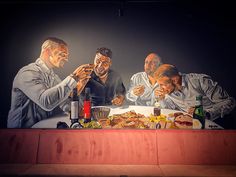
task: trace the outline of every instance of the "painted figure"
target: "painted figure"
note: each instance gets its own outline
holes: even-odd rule
[[[136,105],[153,106],[155,103],[154,91],[158,86],[153,76],[154,73],[157,69],[162,63],[161,59],[158,55],[154,53],[150,53],[146,58],[145,60],[144,67],[144,72],[140,72],[135,74],[131,77],[129,90],[128,91],[126,95],[127,100],[128,100],[135,104]]]
[[[162,64],[157,70],[154,75],[155,79],[160,86],[160,89],[156,89],[156,95],[158,95],[161,100],[160,103],[162,108],[166,108],[188,112],[191,114],[193,113],[193,108],[195,105],[195,101],[197,96],[202,96],[202,102],[204,110],[205,117],[213,121],[230,113],[235,107],[235,99],[229,96],[227,92],[216,82],[211,79],[211,77],[205,74],[198,74],[194,73],[184,74],[180,73],[176,67],[172,65],[168,64]]]
[[[63,68],[64,65],[68,60],[69,53],[67,44],[63,40],[56,38],[51,37],[45,40],[42,45],[40,57],[34,62],[20,69],[14,79],[12,89],[11,107],[8,116],[8,120],[7,124],[8,128],[26,128],[30,127],[39,121],[48,118],[61,111],[68,112],[70,109],[68,97],[73,89],[78,85],[78,87],[83,87],[87,82],[93,69],[93,65],[89,64],[82,65],[77,68],[74,72],[62,80],[54,73],[53,68]]]
[[[107,48],[103,47],[97,49],[94,61],[94,72],[92,72],[91,77],[85,87],[86,87],[90,88],[90,92],[93,106],[108,105],[113,105],[120,106],[124,103],[126,90],[124,85],[122,79],[119,74],[110,68],[112,64],[112,51]],[[81,95],[84,95],[84,91],[82,92],[83,94]]]

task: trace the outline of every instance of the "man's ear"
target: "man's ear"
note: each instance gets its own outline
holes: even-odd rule
[[[174,75],[171,79],[174,84],[175,85],[179,85],[179,76],[177,74],[175,77]]]
[[[112,60],[110,58],[110,68],[112,64]]]

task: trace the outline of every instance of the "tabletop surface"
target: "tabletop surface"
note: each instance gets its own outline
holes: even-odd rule
[[[151,113],[152,115],[154,111],[154,107],[152,106],[136,106],[132,105],[128,106],[128,105],[120,107],[110,106],[111,110],[110,111],[109,116],[115,114],[120,114],[124,113],[128,111],[132,111],[132,110],[138,113],[142,114],[146,116],[150,116]],[[69,117],[69,115],[65,114],[60,114],[62,115],[58,115],[55,117],[49,118],[41,121],[33,125],[32,128],[57,128],[57,123],[60,122],[64,122],[68,125],[72,124],[71,123]],[[215,123],[211,121],[206,119],[205,125],[205,129],[222,129],[224,128]],[[181,112],[182,111],[166,109],[161,109],[161,114],[167,115],[171,113],[177,112]]]

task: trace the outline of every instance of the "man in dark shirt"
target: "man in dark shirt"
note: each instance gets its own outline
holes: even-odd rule
[[[109,48],[101,47],[103,48],[98,48],[96,54],[94,61],[94,70],[92,74],[91,73],[91,77],[85,87],[89,87],[91,95],[92,103],[93,106],[108,105],[113,105],[120,106],[124,103],[126,90],[125,89],[124,85],[120,76],[118,73],[110,69],[112,62],[111,60],[112,56],[112,52]]]

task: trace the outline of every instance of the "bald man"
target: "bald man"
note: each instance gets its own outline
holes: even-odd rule
[[[73,89],[78,86],[83,88],[84,86],[91,77],[90,75],[93,69],[93,65],[89,64],[82,65],[77,68],[74,72],[62,80],[54,73],[53,68],[63,68],[64,65],[68,60],[69,53],[67,44],[62,40],[54,37],[50,37],[45,40],[42,45],[41,49],[41,53],[39,57],[35,62],[21,68],[15,77],[13,83],[12,89],[11,108],[8,115],[8,128],[28,128],[36,123],[41,120],[46,119],[54,115],[60,111],[69,112],[70,109],[68,97]]]
[[[170,109],[179,110],[187,112],[192,113],[192,109],[195,105],[196,96],[202,95],[203,106],[205,114],[207,118],[213,121],[230,113],[235,107],[235,99],[229,96],[227,92],[216,82],[212,80],[210,76],[203,74],[199,74],[193,73],[185,74],[179,73],[178,69],[174,66],[169,64],[162,64],[157,70],[154,75],[155,79],[160,86],[160,89],[156,89],[155,94],[159,96],[161,99],[160,103],[162,108],[166,108]]]
[[[158,85],[155,80],[153,76],[158,67],[162,64],[161,58],[155,53],[150,53],[145,59],[144,68],[144,72],[140,72],[135,74],[131,77],[129,90],[128,91],[126,95],[127,100],[128,100],[135,104],[136,105],[153,106],[155,103],[154,91]]]

